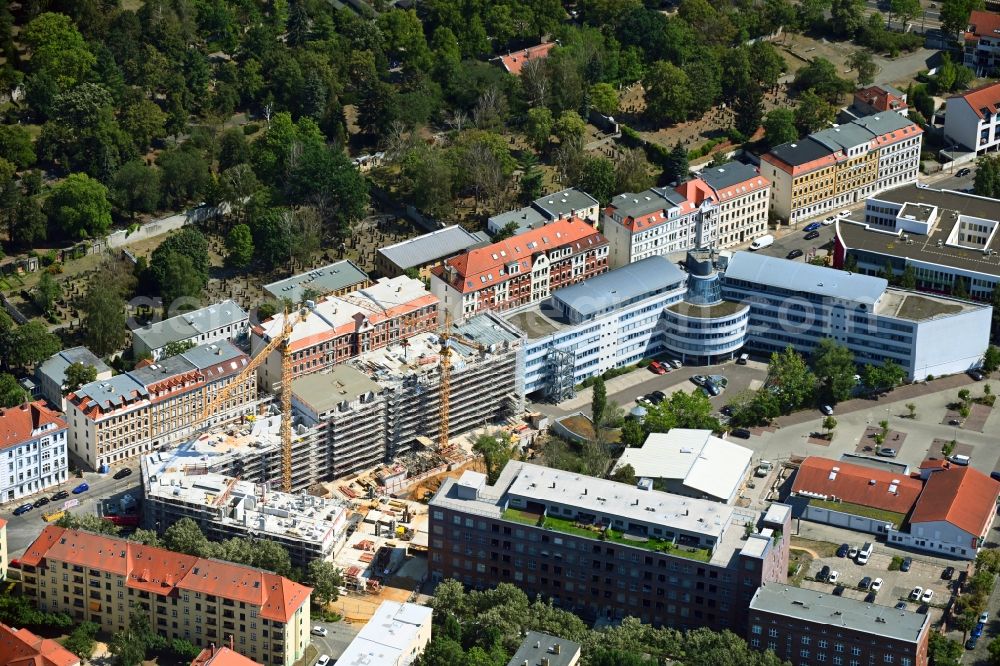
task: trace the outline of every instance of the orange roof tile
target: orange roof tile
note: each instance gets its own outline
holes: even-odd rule
[[[995,38],[996,34],[1000,31],[1000,14],[980,10],[976,10],[971,12],[968,22],[968,29],[965,33],[965,40],[975,39],[981,36]]]
[[[165,595],[174,589],[184,589],[244,602],[260,607],[261,617],[286,623],[309,597],[312,589],[273,573],[237,564],[187,555],[103,535],[49,525],[28,548],[21,559],[22,565],[37,566],[47,559],[79,565],[126,576],[126,586]]]
[[[967,103],[976,115],[981,118],[985,117],[984,110],[990,115],[997,114],[1000,110],[1000,83],[994,83],[982,86],[966,93],[948,98],[949,102],[956,99],[962,99]]]
[[[462,293],[468,293],[500,284],[516,275],[530,272],[533,264],[533,255],[540,251],[575,245],[577,249],[590,249],[605,245],[609,242],[586,221],[575,217],[560,219],[543,226],[493,244],[471,250],[445,261],[445,266],[455,269],[457,276],[450,284]],[[519,272],[512,274],[506,268],[514,263],[519,264]],[[448,275],[440,266],[434,273],[440,275]]]
[[[900,110],[907,107],[907,103],[902,100],[903,99],[879,86],[870,86],[859,90],[854,93],[855,100],[859,101],[880,111]]]
[[[61,419],[56,412],[48,408],[42,400],[31,403],[27,403],[14,407],[0,409],[0,449],[20,444],[31,439],[33,431],[48,424],[55,424],[58,429],[67,427],[66,422]]]
[[[553,47],[557,44],[551,42],[541,44],[525,49],[509,53],[499,58],[506,71],[514,75],[519,75],[524,65],[531,60],[546,58]]]
[[[953,466],[948,469],[932,472],[926,483],[910,519],[911,524],[940,521],[947,522],[977,537],[984,534],[988,528],[995,512],[997,498],[1000,494],[1000,482],[973,468],[965,466]]]
[[[795,476],[792,492],[809,496],[813,494],[835,497],[844,502],[905,514],[911,510],[920,495],[923,485],[920,480],[904,475],[825,458],[813,456],[804,460]]]
[[[54,640],[42,638],[25,629],[16,630],[0,623],[0,664],[7,666],[79,666],[80,660],[77,656],[67,650]]]
[[[215,648],[210,647],[205,649],[192,661],[191,666],[262,666],[258,662],[254,661],[227,647]]]

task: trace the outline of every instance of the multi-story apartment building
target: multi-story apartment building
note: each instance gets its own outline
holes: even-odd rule
[[[169,639],[185,639],[200,647],[231,641],[238,651],[269,666],[290,666],[304,655],[309,642],[311,589],[271,572],[222,561],[191,556],[114,537],[48,525],[20,558],[24,593],[41,611],[66,612],[77,621],[91,621],[109,634],[125,629],[134,611],[148,616],[152,630]]]
[[[341,295],[370,286],[371,282],[367,273],[351,260],[342,260],[267,284],[262,289],[280,306],[287,302],[293,307],[297,307],[307,300],[318,300],[323,297]]]
[[[784,223],[795,224],[835,209],[851,205],[870,195],[916,180],[919,164],[922,129],[899,113],[887,112],[860,118],[846,124],[819,131],[803,139],[779,145],[761,158],[761,174],[771,181],[771,212]]]
[[[253,376],[246,377],[230,396],[203,421],[201,417],[205,406],[249,364],[249,357],[229,342],[224,341],[198,346],[186,352],[114,377],[89,383],[66,397],[70,452],[94,470],[127,460],[158,447],[188,437],[200,427],[228,422],[251,414],[257,401],[257,386]]]
[[[226,646],[216,647],[213,645],[203,650],[192,662],[190,666],[263,666],[262,664],[246,657],[232,649]]]
[[[166,346],[173,343],[189,343],[196,346],[220,341],[245,341],[249,328],[249,316],[234,300],[227,300],[221,303],[215,304],[133,329],[133,350],[137,358],[147,356],[156,361],[162,359]]]
[[[770,649],[781,659],[798,665],[863,666],[874,664],[892,664],[896,666],[928,666],[929,615],[905,610],[897,610],[887,605],[871,604],[855,599],[777,583],[771,583],[758,588],[750,603],[747,639],[751,647],[763,650]]]
[[[748,304],[750,308],[747,347],[763,352],[781,351],[790,346],[808,357],[823,338],[830,338],[852,350],[857,363],[879,365],[890,359],[902,367],[910,380],[964,371],[979,364],[988,345],[992,308],[960,300],[889,288],[886,279],[746,252],[737,252],[729,261],[724,274],[722,289],[724,299]]]
[[[405,276],[382,278],[370,287],[319,301],[309,308],[289,313],[295,323],[288,342],[292,355],[292,369],[295,377],[328,369],[360,354],[402,341],[411,336],[431,330],[437,325],[438,298],[429,293],[421,281]],[[251,348],[253,357],[275,336],[282,332],[286,315],[282,313],[251,328]],[[274,390],[281,385],[281,349],[274,349],[258,368],[258,379],[265,390]]]
[[[471,249],[489,244],[489,236],[484,232],[471,232],[458,225],[452,225],[378,249],[375,258],[375,268],[383,277],[395,277],[400,275],[417,273],[420,279],[429,279],[431,270],[442,263],[446,259]]]
[[[62,411],[66,411],[67,407],[64,394],[67,389],[66,376],[66,371],[70,365],[77,363],[94,368],[96,373],[95,380],[107,380],[113,375],[112,369],[86,347],[81,346],[59,351],[35,368],[35,376],[42,396]]]
[[[80,658],[62,646],[57,640],[40,637],[26,629],[16,629],[0,623],[0,662],[6,666],[80,666]]]
[[[964,34],[964,45],[963,64],[973,70],[977,76],[992,76],[1000,67],[1000,14],[988,11],[975,10],[970,13],[968,27]]]
[[[560,219],[578,218],[587,221],[596,226],[600,216],[600,203],[586,192],[575,188],[569,188],[537,198],[528,206],[492,216],[487,221],[487,231],[491,234],[497,234],[511,223],[515,224],[515,234],[520,234]]]
[[[56,412],[48,408],[42,400],[13,407],[0,409],[0,502],[10,502],[28,496],[65,481],[68,476],[67,445],[67,424]]]
[[[559,219],[542,227],[487,246],[469,251],[446,261],[432,272],[431,289],[441,302],[442,318],[446,312],[457,322],[485,310],[504,311],[522,307],[546,298],[552,291],[581,281],[606,271],[608,266],[608,242],[593,226],[578,218]]]
[[[850,264],[853,271],[870,275],[884,274],[890,268],[896,277],[911,269],[919,290],[937,293],[967,293],[972,299],[989,301],[1000,279],[1000,236],[995,232],[1000,226],[1000,208],[995,199],[921,186],[906,185],[867,199],[862,221],[843,220],[837,223],[833,264],[840,269]]]
[[[653,255],[664,255],[699,248],[721,248],[744,243],[766,232],[770,183],[752,167],[738,162],[731,162],[719,167],[703,169],[697,177],[674,188],[654,188],[638,194],[626,193],[615,196],[602,217],[602,228],[609,242],[611,267],[620,267]]]
[[[554,604],[590,619],[636,617],[647,623],[681,629],[704,627],[744,632],[750,599],[761,584],[786,581],[791,512],[786,505],[773,504],[764,516],[715,502],[674,495],[650,489],[646,483],[634,486],[520,462],[509,462],[492,486],[481,473],[465,472],[460,479],[447,479],[429,503],[430,572],[432,579],[454,578],[475,589],[489,588],[503,581],[551,599]],[[760,530],[747,537],[744,522]]]
[[[947,143],[963,147],[979,155],[997,150],[1000,146],[1000,83],[992,83],[948,98],[945,114],[944,138]]]

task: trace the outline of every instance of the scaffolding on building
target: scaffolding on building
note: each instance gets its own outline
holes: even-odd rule
[[[576,394],[575,389],[575,354],[569,350],[551,348],[546,355],[546,367],[551,380],[547,383],[546,398],[555,403],[574,398]]]

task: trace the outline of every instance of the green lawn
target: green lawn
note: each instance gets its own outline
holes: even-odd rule
[[[818,507],[849,514],[860,516],[891,523],[897,528],[901,527],[905,519],[905,515],[901,513],[884,510],[851,503],[845,502],[837,502],[815,499],[811,499],[810,504]]]
[[[502,513],[502,518],[510,521],[533,526],[537,526],[540,516],[540,515],[527,512],[516,509],[508,508]]]
[[[666,552],[677,556],[704,562],[708,562],[713,554],[707,549],[697,549],[675,546],[671,542],[655,538],[649,538],[645,540],[629,539],[621,532],[609,529],[604,532],[605,540],[619,544],[659,552]],[[544,528],[590,539],[600,539],[600,533],[577,525],[573,520],[562,518],[547,516],[542,524]]]

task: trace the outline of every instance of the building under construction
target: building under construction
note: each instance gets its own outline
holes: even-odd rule
[[[296,378],[292,384],[292,490],[307,489],[317,482],[351,476],[397,460],[418,459],[407,455],[416,449],[431,448],[447,460],[447,452],[438,449],[442,389],[440,359],[442,335],[422,332],[400,343],[372,351],[325,371]],[[450,437],[498,422],[523,412],[523,334],[507,322],[487,312],[454,327],[447,343],[451,365],[448,408]],[[156,454],[164,460],[174,458],[178,467],[202,473],[217,473],[279,488],[281,476],[280,416],[264,415],[249,423],[193,439],[172,450]],[[411,470],[411,476],[422,470]]]

